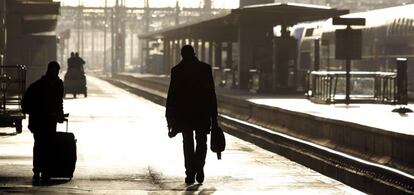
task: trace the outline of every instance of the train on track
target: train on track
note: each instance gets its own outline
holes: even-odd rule
[[[414,96],[414,4],[406,5],[376,10],[358,13],[354,13],[342,16],[345,18],[366,18],[366,26],[356,26],[352,28],[362,30],[362,59],[352,61],[352,71],[388,72],[392,72],[396,70],[396,58],[408,58],[407,72],[408,76],[408,95],[412,100]],[[330,20],[298,24],[292,28],[292,34],[298,41],[297,77],[298,81],[298,88],[306,88],[306,75],[309,70],[328,70],[333,71],[344,70],[345,66],[345,60],[335,60],[335,30],[347,28],[344,26],[334,26],[331,18]]]

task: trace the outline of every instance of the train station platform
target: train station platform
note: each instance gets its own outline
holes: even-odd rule
[[[281,133],[330,149],[334,150],[369,163],[373,163],[377,166],[384,166],[408,177],[413,179],[414,169],[414,157],[410,154],[414,153],[414,133],[413,124],[414,114],[401,114],[390,112],[398,106],[376,104],[326,105],[312,103],[303,96],[299,95],[288,96],[268,95],[257,94],[233,89],[221,88],[216,88],[220,114],[226,118],[242,121],[277,133]],[[109,80],[120,82],[124,86],[129,86],[140,91],[142,96],[146,96],[160,104],[164,104],[170,79],[166,76],[146,75],[135,73],[122,73]],[[239,135],[254,137],[257,132],[234,132]],[[414,109],[414,104],[410,103],[407,107]],[[233,131],[238,131],[236,127]]]
[[[317,104],[310,101],[303,95],[282,95],[260,94],[234,89],[216,87],[217,95],[220,97],[228,97],[239,100],[244,100],[259,105],[283,109],[289,111],[310,115],[321,118],[352,123],[372,128],[386,132],[402,134],[403,135],[414,136],[414,129],[413,125],[414,118],[414,114],[401,114],[390,112],[394,109],[400,107],[395,105],[373,104],[350,104],[352,105],[338,104],[327,105],[325,104]],[[169,81],[169,77],[135,73],[124,73],[117,76],[127,81],[133,81],[133,78],[141,80],[142,82],[146,81],[148,83],[135,83],[137,84],[147,86],[152,91],[159,94],[164,94],[168,89]],[[414,110],[414,103],[409,103],[406,107]]]
[[[205,169],[206,178],[203,184],[186,185],[184,181],[185,173],[181,135],[171,139],[167,136],[166,121],[164,115],[165,111],[163,107],[121,89],[99,79],[88,77],[88,98],[80,97],[76,98],[68,97],[64,100],[64,110],[69,113],[69,131],[74,133],[77,140],[77,155],[78,159],[72,180],[55,180],[43,185],[31,185],[32,169],[32,157],[33,137],[27,128],[27,120],[24,120],[24,131],[20,134],[14,134],[14,128],[2,128],[0,132],[0,194],[111,194],[122,195],[151,194],[155,195],[162,194],[266,194],[364,194],[359,191],[281,156],[262,149],[250,143],[226,134],[227,144],[222,160],[218,160],[215,154],[208,150]],[[58,124],[58,131],[65,131],[65,124]]]

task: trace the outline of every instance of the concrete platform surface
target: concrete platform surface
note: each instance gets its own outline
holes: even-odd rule
[[[32,151],[33,139],[31,133],[26,129],[27,121],[24,121],[24,130],[22,134],[14,135],[14,128],[0,128],[0,194],[179,194],[360,194],[360,192],[278,155],[264,150],[251,144],[226,134],[227,148],[221,161],[217,160],[215,154],[209,151],[205,169],[206,179],[203,185],[197,185],[185,186],[184,181],[184,172],[181,136],[173,139],[168,139],[163,107],[155,104],[92,77],[88,77],[88,98],[68,99],[64,101],[65,111],[71,114],[69,128],[76,135],[78,150],[78,160],[74,178],[70,181],[56,181],[44,186],[35,186],[31,185]],[[59,125],[59,131],[64,131],[65,125]]]
[[[395,108],[399,106],[376,104],[355,104],[347,105],[343,104],[331,105],[315,104],[306,99],[296,98],[260,98],[252,97],[247,100],[257,104],[281,108],[287,110],[303,113],[325,118],[349,122],[393,132],[410,135],[414,135],[414,113],[408,113],[403,115],[391,111]],[[407,107],[414,110],[414,104],[409,104]]]

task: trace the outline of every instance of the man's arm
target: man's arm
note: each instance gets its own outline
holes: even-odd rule
[[[172,128],[174,122],[173,117],[174,119],[174,112],[176,101],[176,81],[175,74],[173,70],[171,70],[170,82],[166,104],[166,115],[168,126],[168,128]]]
[[[64,88],[63,82],[60,79],[59,81],[57,95],[58,95],[57,104],[57,121],[60,123],[64,122],[64,117],[63,104]]]
[[[213,77],[212,72],[212,68],[213,67],[209,66],[208,79],[209,84],[208,84],[210,87],[211,105],[210,110],[211,115],[212,127],[219,125],[217,123],[218,110],[217,112],[217,100],[215,90],[215,86]]]
[[[25,114],[31,114],[33,111],[33,106],[35,106],[31,104],[33,104],[33,89],[35,84],[31,84],[25,92],[22,99],[21,103],[22,111]]]

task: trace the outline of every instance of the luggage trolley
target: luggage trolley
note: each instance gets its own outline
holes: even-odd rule
[[[0,127],[16,127],[16,133],[22,133],[22,120],[25,119],[25,115],[22,112],[21,102],[26,88],[26,66],[22,65],[16,65],[12,66],[0,66],[0,92],[1,96],[0,101]]]
[[[76,98],[77,96],[77,94],[83,94],[85,98],[87,96],[86,77],[83,72],[79,71],[67,71],[67,72],[64,77],[64,90],[65,90],[64,94],[66,98],[66,94],[73,94],[73,97]]]

